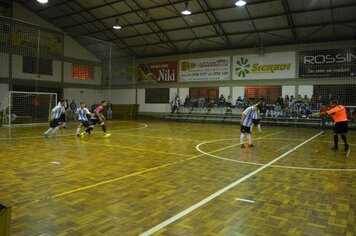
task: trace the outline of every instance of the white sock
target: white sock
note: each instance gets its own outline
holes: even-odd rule
[[[77,128],[76,134],[79,134],[80,132],[80,128]]]
[[[240,145],[242,145],[244,140],[244,135],[245,134],[241,133],[240,140]]]
[[[50,128],[44,133],[47,134],[54,129],[52,128]]]
[[[260,134],[261,132],[261,126],[262,125],[258,124],[258,130]]]
[[[250,132],[252,132],[252,131],[254,124],[251,124],[250,128]]]
[[[248,143],[250,146],[252,142],[251,141],[251,136],[248,132],[247,137]]]
[[[66,127],[66,122],[63,122],[62,127]]]
[[[52,132],[51,133],[51,134],[56,135],[58,128],[57,126],[56,128],[54,128]]]

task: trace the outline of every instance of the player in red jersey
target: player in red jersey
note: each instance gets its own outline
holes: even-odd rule
[[[94,115],[91,117],[90,122],[90,126],[86,129],[87,130],[80,135],[83,136],[86,132],[86,134],[90,134],[93,129],[95,125],[95,124],[99,124],[101,127],[103,131],[104,135],[104,137],[108,137],[112,135],[108,133],[107,132],[104,121],[106,119],[102,113],[104,109],[108,104],[108,102],[106,101],[102,101],[100,105],[93,111]]]

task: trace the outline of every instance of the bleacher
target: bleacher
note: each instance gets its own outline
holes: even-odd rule
[[[230,108],[218,107],[210,108],[188,107],[182,107],[179,109],[179,113],[169,114],[165,114],[164,117],[165,120],[174,121],[204,122],[219,123],[234,123],[239,124],[241,119],[241,115],[244,110],[241,108]],[[272,125],[295,127],[308,127],[321,128],[321,118],[301,117],[284,117],[281,116],[277,117],[261,117],[261,125]],[[355,128],[356,125],[353,121],[349,123],[350,128]],[[331,121],[327,122],[327,127],[334,127]]]

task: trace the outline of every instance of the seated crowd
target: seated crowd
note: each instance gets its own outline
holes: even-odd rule
[[[238,97],[234,104],[233,103],[229,95],[226,100],[223,94],[218,98],[210,97],[190,98],[187,95],[182,106],[192,108],[211,108],[218,107],[244,109],[256,102],[261,101],[260,111],[261,117],[280,118],[306,118],[308,119],[311,114],[318,111],[324,111],[328,109],[329,100],[330,101],[335,98],[331,94],[325,99],[321,96],[317,97],[313,95],[310,99],[306,94],[303,98],[301,95],[295,96],[297,97],[285,95],[284,99],[281,95],[274,103],[267,104],[263,97],[259,97],[252,100],[245,96],[244,98]],[[348,112],[350,121],[355,121],[356,110],[351,108]],[[340,104],[344,104],[344,101],[342,97],[337,98]]]

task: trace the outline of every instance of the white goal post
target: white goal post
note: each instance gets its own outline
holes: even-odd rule
[[[4,109],[3,122],[4,125],[12,126],[15,125],[33,125],[44,124],[48,123],[48,119],[51,111],[53,107],[57,104],[57,93],[35,92],[9,91],[8,96],[8,105],[6,109]]]

